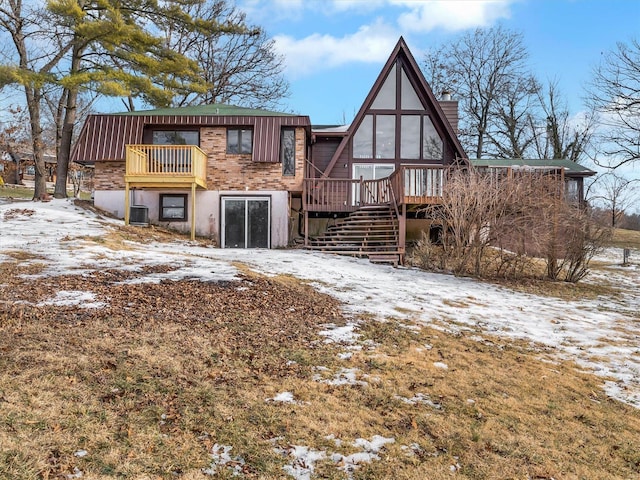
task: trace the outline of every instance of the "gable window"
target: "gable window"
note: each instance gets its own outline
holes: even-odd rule
[[[400,136],[401,142],[401,159],[407,159],[416,160],[420,159],[420,150],[421,144],[420,140],[421,122],[421,115],[402,115],[401,120],[401,132]]]
[[[376,158],[395,158],[395,144],[396,134],[395,129],[396,115],[376,115],[375,153]]]
[[[160,204],[159,221],[187,221],[187,194],[160,194]]]
[[[396,110],[396,66],[394,65],[390,71],[377,96],[370,107],[373,109],[379,109]]]
[[[352,157],[355,161],[362,159],[429,161],[442,160],[444,156],[444,143],[433,122],[429,112],[404,67],[397,62],[390,70],[372,102],[368,113],[363,118],[353,135],[352,148]]]
[[[152,134],[152,143],[155,145],[199,145],[199,131],[175,130],[154,130]]]
[[[245,128],[227,128],[227,153],[236,154],[252,154],[252,149],[253,133],[251,129]]]
[[[282,164],[282,172],[283,176],[295,176],[295,128],[284,128],[281,130],[280,149],[280,160]]]
[[[443,155],[443,142],[436,130],[430,117],[425,115],[423,118],[423,134],[422,138],[423,156],[424,159],[442,159]]]
[[[354,135],[353,144],[353,158],[373,158],[373,115],[366,115],[363,119],[360,125]]]

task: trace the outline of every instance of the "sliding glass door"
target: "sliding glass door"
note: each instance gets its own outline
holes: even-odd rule
[[[222,209],[221,244],[222,248],[270,248],[270,199],[266,197],[222,197]]]

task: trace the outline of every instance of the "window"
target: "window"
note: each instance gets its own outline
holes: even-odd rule
[[[295,129],[291,128],[283,128],[281,132],[280,151],[280,160],[282,164],[282,174],[285,176],[295,176]]]
[[[363,119],[360,125],[354,135],[353,144],[353,158],[373,158],[373,115],[366,115]]]
[[[565,195],[568,201],[576,202],[580,199],[579,192],[579,187],[578,180],[573,178],[565,179]]]
[[[159,220],[164,221],[187,221],[187,194],[160,194],[160,211]]]
[[[152,136],[152,143],[155,145],[199,145],[199,132],[197,131],[162,130],[154,130]]]
[[[391,69],[387,78],[384,82],[371,106],[372,109],[381,109],[394,110],[396,107],[396,65]]]
[[[227,128],[227,153],[236,154],[252,154],[252,129],[234,128]]]
[[[423,116],[423,137],[422,141],[423,151],[423,159],[442,159],[443,155],[443,142],[436,130],[429,116]]]
[[[400,153],[402,159],[409,159],[416,160],[420,159],[420,154],[421,146],[420,139],[421,119],[420,115],[401,115],[401,132],[400,139],[401,146]]]
[[[396,136],[395,129],[396,115],[376,115],[375,154],[377,158],[395,158],[395,142]]]
[[[426,161],[441,161],[444,156],[444,143],[425,106],[403,66],[396,64],[390,71],[373,100],[368,114],[364,116],[353,137],[351,158],[355,161],[362,159]]]

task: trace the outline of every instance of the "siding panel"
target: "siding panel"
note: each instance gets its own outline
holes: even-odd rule
[[[288,126],[310,128],[310,121],[308,116],[222,116],[218,115],[186,116],[172,115],[168,116],[101,114],[88,116],[72,152],[71,160],[80,163],[92,163],[102,161],[125,160],[125,145],[143,142],[143,133],[145,126],[158,125],[181,127],[192,126],[254,126],[254,161],[273,163],[278,162],[279,158],[280,126]]]

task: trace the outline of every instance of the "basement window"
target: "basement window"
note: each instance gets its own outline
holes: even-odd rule
[[[187,221],[187,194],[160,194],[160,210],[159,221]]]

